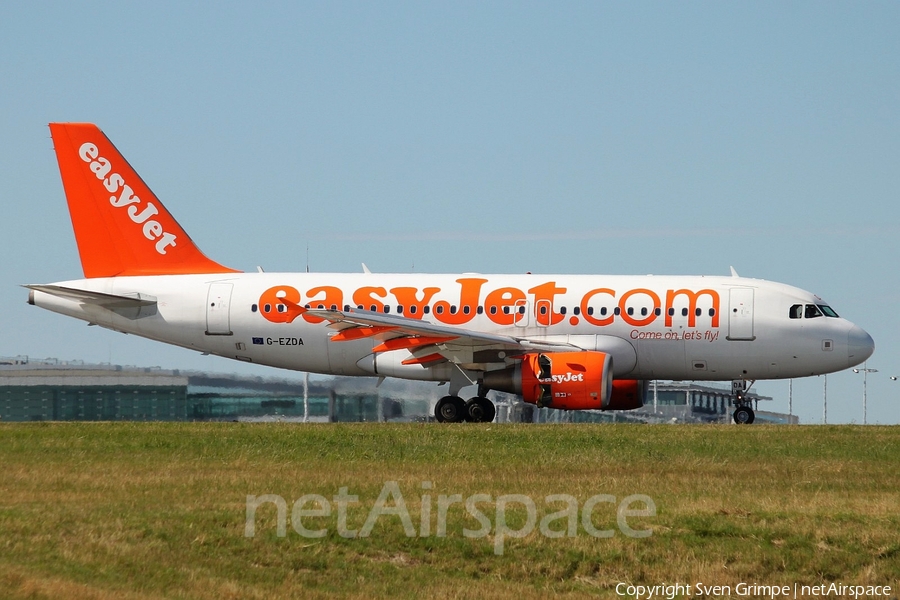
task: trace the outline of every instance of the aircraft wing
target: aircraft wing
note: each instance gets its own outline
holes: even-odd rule
[[[373,348],[374,353],[405,349],[412,355],[404,364],[420,364],[426,367],[447,361],[459,364],[470,364],[490,362],[503,362],[504,358],[537,351],[546,352],[575,351],[582,349],[571,344],[480,332],[458,327],[445,326],[411,318],[362,310],[344,311],[321,309],[309,309],[305,314],[330,321],[332,327],[339,330],[330,340],[336,342],[372,337],[382,342]]]

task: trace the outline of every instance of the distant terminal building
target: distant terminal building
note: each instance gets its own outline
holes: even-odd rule
[[[699,421],[725,423],[730,422],[733,409],[731,389],[712,385],[708,383],[686,382],[657,382],[655,387],[651,384],[649,401],[643,410],[659,417],[671,419],[687,419],[692,418]],[[799,424],[798,416],[760,409],[760,403],[772,403],[773,398],[755,393],[751,390],[745,395],[753,404],[756,423],[782,424]]]
[[[392,379],[376,386],[376,379],[340,377],[298,380],[137,367],[20,357],[0,358],[0,422],[43,421],[207,421],[212,420],[346,422],[419,421],[433,420],[433,407],[446,388],[427,383]],[[497,406],[497,422],[730,422],[730,389],[685,383],[652,383],[645,408],[627,412],[565,411],[535,407],[506,394],[490,393]],[[772,399],[749,393],[755,403],[757,422],[796,423],[798,418],[759,410],[759,402]]]
[[[418,393],[414,399],[407,399],[402,386],[386,385],[376,389],[373,380],[310,380],[307,389],[304,381],[100,364],[17,357],[10,359],[0,359],[0,421],[191,421],[222,420],[303,420],[327,422],[350,421],[395,421],[412,420],[429,409],[430,399]]]
[[[730,388],[695,382],[674,382],[659,381],[650,383],[647,402],[643,408],[630,411],[602,411],[566,412],[534,408],[533,422],[554,422],[558,421],[585,422],[632,422],[655,423],[663,422],[730,423],[733,407]],[[760,409],[760,403],[772,402],[773,398],[757,394],[751,390],[745,396],[753,402],[757,423],[784,424],[798,424],[800,419],[796,416]]]

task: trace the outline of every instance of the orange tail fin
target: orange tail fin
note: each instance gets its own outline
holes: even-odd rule
[[[50,128],[85,277],[90,278],[135,275],[222,273],[236,272],[207,258],[98,127],[92,124],[68,123],[50,123]]]

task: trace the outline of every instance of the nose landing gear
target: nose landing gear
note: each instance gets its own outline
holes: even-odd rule
[[[733,419],[736,424],[752,424],[755,419],[755,414],[752,407],[752,402],[746,398],[746,393],[756,380],[748,382],[745,380],[733,380],[732,383],[733,402],[735,407],[733,414]]]

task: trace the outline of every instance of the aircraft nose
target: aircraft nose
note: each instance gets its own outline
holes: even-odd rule
[[[874,352],[875,346],[873,338],[868,333],[858,326],[853,325],[848,334],[848,354],[849,362],[851,367],[862,363],[868,359]]]

